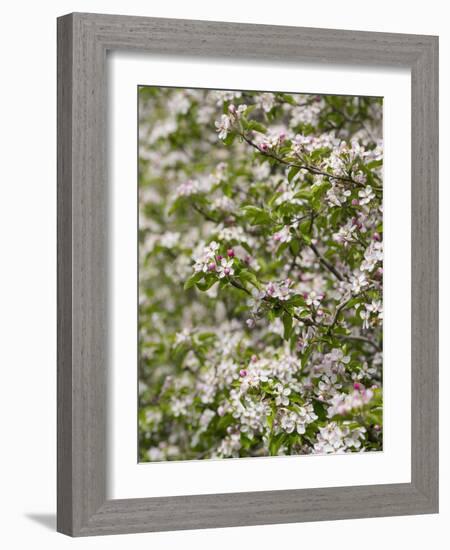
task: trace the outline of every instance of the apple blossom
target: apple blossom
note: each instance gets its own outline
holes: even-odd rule
[[[141,461],[179,460],[280,455],[346,453],[382,450],[383,404],[383,222],[382,215],[383,181],[382,99],[370,97],[328,96],[271,92],[192,90],[141,86],[139,92],[139,456]]]

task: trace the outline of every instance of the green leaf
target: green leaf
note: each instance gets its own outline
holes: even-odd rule
[[[242,269],[239,273],[238,277],[243,281],[248,282],[257,288],[260,288],[260,284],[255,274],[246,269]]]
[[[284,313],[282,318],[284,329],[284,338],[285,340],[289,340],[292,331],[293,325],[293,321],[292,317],[288,312]]]
[[[243,207],[242,210],[243,216],[253,225],[257,225],[269,223],[272,224],[272,219],[269,213],[262,209],[254,206],[249,205]]]
[[[278,94],[278,96],[285,102],[296,107],[297,103],[292,95],[283,93]]]
[[[277,455],[279,450],[287,438],[287,434],[283,433],[277,435],[272,438],[269,444],[269,452],[271,456],[275,456]]]
[[[225,139],[223,141],[225,145],[231,145],[234,141],[236,137],[236,134],[234,133],[229,133]]]
[[[252,131],[256,131],[263,134],[266,134],[267,130],[267,128],[262,124],[254,120],[250,120],[247,125],[247,129]]]
[[[379,159],[381,160],[374,160],[370,162],[366,165],[366,168],[370,170],[381,166],[383,165],[383,160]]]
[[[217,281],[217,278],[213,276],[212,277],[208,277],[208,279],[206,281],[202,283],[198,282],[196,284],[197,288],[202,291],[206,291],[210,289]]]
[[[280,257],[284,251],[288,249],[289,247],[289,243],[285,242],[279,245],[276,252],[277,257]]]
[[[298,239],[293,239],[290,244],[290,248],[293,254],[296,256],[299,254],[301,246],[301,241]]]
[[[317,400],[313,400],[313,406],[315,414],[319,417],[319,420],[323,421],[327,420],[327,411],[323,403]]]
[[[300,295],[298,294],[293,296],[288,300],[286,301],[286,305],[296,307],[303,306],[306,304],[305,299]]]
[[[312,194],[311,190],[308,190],[304,189],[299,191],[294,195],[294,199],[295,198],[305,199],[308,200],[312,198]]]
[[[288,181],[290,184],[292,180],[297,174],[300,170],[300,168],[296,166],[294,166],[290,168],[288,175]]]
[[[196,273],[191,276],[184,284],[184,290],[187,290],[191,288],[202,279],[204,275],[200,272],[201,273]]]

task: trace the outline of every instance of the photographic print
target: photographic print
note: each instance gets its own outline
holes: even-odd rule
[[[138,91],[139,145],[138,203],[139,213],[139,345],[139,462],[145,462],[366,452],[383,450],[382,350],[383,320],[383,98],[254,91],[232,91],[140,86]]]

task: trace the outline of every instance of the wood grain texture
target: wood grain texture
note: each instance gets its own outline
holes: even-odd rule
[[[438,72],[438,37],[364,32],[87,14],[71,14],[58,19],[58,531],[74,536],[265,524],[395,515],[432,513],[438,510]],[[271,60],[293,63],[359,64],[410,67],[412,76],[412,482],[403,484],[117,500],[106,500],[106,393],[108,362],[108,186],[106,170],[106,51],[126,49],[157,54],[226,57],[238,63],[240,59]]]

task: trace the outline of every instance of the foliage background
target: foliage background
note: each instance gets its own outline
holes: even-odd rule
[[[139,309],[140,461],[381,450],[382,444],[382,101],[378,98],[249,92],[226,92],[144,87],[139,88],[139,211],[140,305]]]

